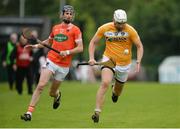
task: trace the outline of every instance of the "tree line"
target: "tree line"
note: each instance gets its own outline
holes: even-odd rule
[[[144,57],[142,63],[150,74],[154,80],[157,73],[157,69],[162,60],[168,56],[175,55],[180,55],[180,14],[179,16],[180,8],[180,0],[170,0],[172,1],[164,0],[97,0],[66,0],[66,3],[74,6],[76,13],[75,22],[81,29],[83,33],[83,37],[84,41],[85,51],[81,57],[81,58],[88,61],[88,45],[90,40],[94,34],[97,28],[104,23],[112,21],[113,14],[114,10],[120,8],[126,10],[128,17],[128,23],[134,26],[138,32],[142,40],[144,47]],[[52,21],[53,25],[59,22],[59,17],[58,15],[60,7],[60,0],[25,0],[25,16],[40,16],[49,17]],[[19,16],[19,0],[4,0],[0,2],[0,16]],[[97,58],[101,58],[101,54],[104,48],[103,41],[100,41],[98,49]],[[134,53],[135,58],[136,53]]]

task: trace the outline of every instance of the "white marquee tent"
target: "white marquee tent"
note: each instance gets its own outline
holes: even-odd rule
[[[165,59],[160,65],[158,69],[159,75],[159,82],[162,83],[180,83],[180,56],[172,56],[165,58]]]

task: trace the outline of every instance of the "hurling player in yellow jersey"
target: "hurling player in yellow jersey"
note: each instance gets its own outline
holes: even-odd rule
[[[99,27],[93,38],[91,40],[89,46],[89,64],[93,66],[96,62],[95,57],[94,59],[95,47],[96,45],[103,36],[105,39],[105,45],[106,45],[102,60],[103,62],[110,61],[114,63],[114,67],[110,66],[104,66],[102,67],[101,76],[101,84],[97,92],[96,99],[96,105],[95,112],[92,116],[92,120],[95,122],[99,122],[99,116],[104,102],[105,96],[105,94],[109,86],[113,79],[114,76],[115,80],[115,84],[113,85],[112,94],[112,100],[115,104],[116,103],[123,89],[124,85],[128,78],[128,72],[130,68],[131,64],[131,60],[132,54],[131,49],[133,44],[136,46],[137,50],[136,71],[134,72],[139,72],[140,68],[141,60],[143,56],[143,46],[139,36],[135,29],[127,23],[127,15],[125,11],[121,9],[119,9],[114,11],[113,20],[113,22],[110,22],[103,25]]]

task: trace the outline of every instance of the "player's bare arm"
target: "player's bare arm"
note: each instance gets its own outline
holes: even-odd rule
[[[94,65],[96,62],[94,58],[94,56],[96,45],[99,41],[100,39],[98,36],[94,35],[94,36],[90,42],[89,47],[89,59],[88,63],[91,65]]]
[[[70,54],[74,54],[78,53],[83,52],[83,44],[82,40],[80,40],[76,42],[76,47],[73,49],[69,50]]]
[[[40,44],[37,44],[33,45],[29,44],[24,47],[25,51],[27,49],[39,48],[43,48],[44,46]],[[50,45],[49,40],[50,39],[45,39],[47,40],[42,41],[43,44]]]
[[[136,44],[137,52],[137,58],[136,65],[137,63],[136,68],[136,72],[139,72],[140,68],[141,60],[143,56],[143,53],[144,49],[143,51],[143,46],[141,41],[139,37],[134,41],[135,46]]]
[[[61,51],[60,54],[60,55],[64,57],[70,55],[70,54],[74,54],[78,53],[83,52],[83,44],[82,40],[78,40],[80,41],[76,42],[76,47],[70,50]]]
[[[50,41],[50,39],[47,39],[43,41],[40,43],[51,46]],[[37,48],[43,48],[44,46],[40,44],[35,44],[34,47]]]

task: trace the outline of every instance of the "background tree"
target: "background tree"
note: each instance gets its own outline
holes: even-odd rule
[[[137,2],[137,1],[132,4],[134,5],[129,11],[130,17],[129,21],[133,24],[140,34],[142,38],[144,44],[145,52],[143,60],[143,64],[146,65],[146,68],[149,72],[151,77],[149,78],[155,79],[155,78],[157,74],[157,69],[162,60],[166,57],[172,55],[178,55],[180,52],[180,25],[178,21],[180,21],[180,15],[177,14],[180,10],[179,6],[180,2],[176,0],[171,0],[173,1],[169,2],[165,0],[148,0],[150,1],[146,1],[146,3],[142,4],[141,2]]]
[[[180,0],[173,0],[169,1],[165,0],[107,0],[66,0],[66,3],[74,6],[76,11],[76,16],[75,23],[80,27],[83,32],[84,45],[85,51],[81,56],[76,58],[81,58],[81,60],[88,60],[88,48],[89,42],[92,37],[99,26],[107,22],[112,21],[112,15],[115,9],[121,8],[127,11],[128,17],[128,23],[132,24],[139,33],[141,37],[144,46],[145,52],[142,64],[146,67],[150,79],[152,80],[156,79],[157,75],[157,69],[162,60],[166,57],[172,55],[179,55],[180,51],[180,14],[179,16],[180,8]],[[52,24],[57,24],[59,21],[59,0],[25,0],[25,15],[33,17],[35,16],[48,17],[52,20]],[[0,16],[19,16],[19,0],[2,0],[0,3]],[[104,48],[103,40],[99,42],[98,51],[96,54],[97,59],[101,58],[101,54]]]

